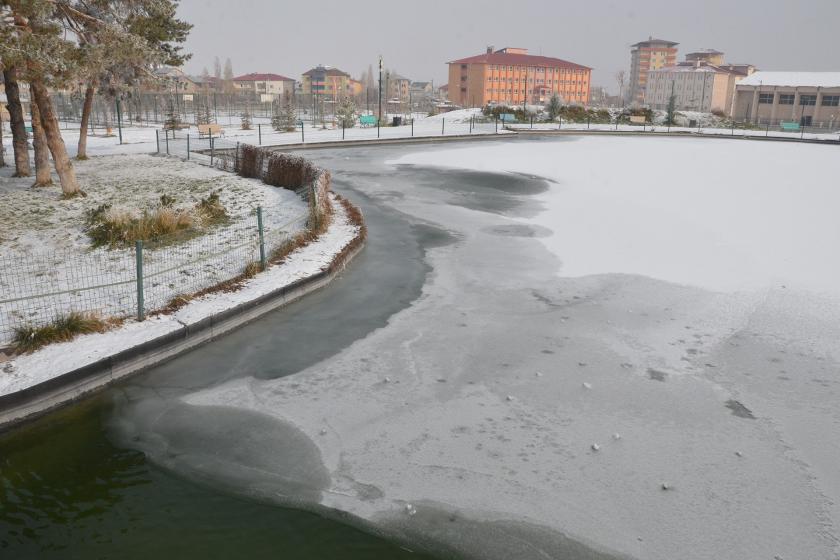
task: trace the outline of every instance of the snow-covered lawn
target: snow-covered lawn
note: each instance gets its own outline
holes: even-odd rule
[[[212,293],[195,299],[174,313],[151,317],[143,322],[128,320],[122,326],[104,333],[81,336],[70,342],[50,345],[34,353],[15,357],[13,372],[0,374],[0,395],[17,391],[84,366],[201,320],[262,296],[322,270],[358,235],[360,229],[349,222],[343,206],[333,199],[335,213],[329,229],[315,241],[289,255],[282,264],[270,266],[266,271],[248,280],[237,291]]]
[[[104,316],[124,317],[136,311],[136,293],[131,283],[135,270],[133,249],[92,248],[90,239],[84,230],[86,212],[103,204],[136,212],[156,207],[164,194],[175,199],[175,207],[190,207],[217,190],[229,217],[227,222],[204,231],[202,235],[145,252],[147,310],[162,307],[174,296],[214,285],[238,274],[257,256],[255,208],[262,206],[269,244],[280,244],[284,231],[294,233],[303,226],[308,206],[294,192],[269,186],[255,179],[244,179],[232,174],[175,159],[142,154],[128,155],[94,156],[88,160],[74,163],[80,184],[87,196],[64,201],[56,177],[55,186],[33,189],[30,178],[11,178],[12,168],[0,169],[0,194],[4,203],[0,206],[0,300],[31,298],[0,304],[0,345],[8,343],[14,326],[44,323],[70,310],[98,312]]]

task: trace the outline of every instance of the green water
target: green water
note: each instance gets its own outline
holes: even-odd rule
[[[405,550],[392,543],[312,513],[269,505],[221,493],[182,479],[155,467],[139,452],[115,448],[104,435],[102,426],[110,407],[107,395],[52,415],[22,429],[0,435],[0,559],[45,558],[203,558],[367,559],[384,558],[419,560],[428,557]]]

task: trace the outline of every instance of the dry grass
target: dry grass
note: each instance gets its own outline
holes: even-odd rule
[[[214,192],[199,202],[192,208],[173,208],[174,199],[165,195],[161,199],[161,204],[150,210],[145,210],[139,215],[127,210],[114,209],[108,204],[104,204],[88,212],[86,218],[88,234],[95,246],[125,247],[133,245],[135,241],[162,241],[167,239],[175,241],[199,232],[203,228],[222,222],[227,219],[227,213],[220,201],[218,192]]]
[[[13,347],[16,353],[30,353],[42,347],[52,343],[69,341],[82,334],[87,334],[96,332],[101,333],[108,329],[113,323],[102,319],[97,315],[92,313],[70,312],[69,314],[57,317],[54,321],[47,325],[39,327],[28,326],[16,328],[13,340]]]

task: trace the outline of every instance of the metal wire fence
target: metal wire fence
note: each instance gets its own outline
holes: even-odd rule
[[[245,220],[237,220],[201,234],[169,235],[147,243],[138,242],[132,247],[95,249],[84,253],[76,251],[53,251],[37,254],[1,254],[0,262],[0,348],[12,344],[19,330],[45,326],[72,312],[92,313],[102,318],[143,317],[149,312],[165,308],[182,296],[189,296],[236,278],[290,240],[306,226],[309,211],[297,213],[284,220],[271,220],[258,208]]]

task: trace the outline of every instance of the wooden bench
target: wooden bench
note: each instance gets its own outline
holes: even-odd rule
[[[199,135],[199,137],[207,136],[211,138],[215,136],[224,136],[224,131],[220,125],[216,124],[201,124],[197,126]]]

